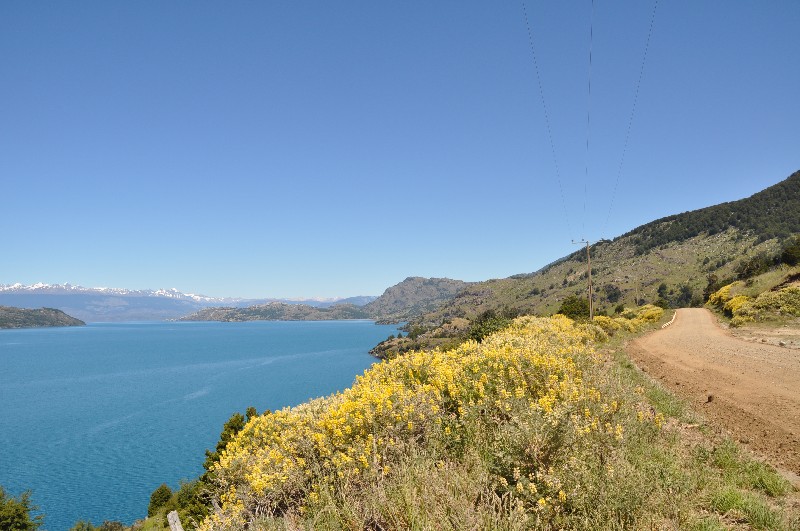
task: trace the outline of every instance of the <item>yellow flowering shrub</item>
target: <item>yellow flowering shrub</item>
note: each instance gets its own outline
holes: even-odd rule
[[[725,304],[725,309],[732,317],[731,325],[738,326],[751,321],[762,321],[774,317],[800,317],[800,286],[788,286],[775,291],[767,291],[760,294],[754,299],[741,296],[735,297]],[[745,299],[740,302],[736,299]]]
[[[743,284],[741,281],[736,281],[721,288],[709,296],[708,303],[721,309],[732,297],[731,292],[734,288],[737,288]]]
[[[235,528],[264,516],[302,514],[325,494],[343,487],[349,489],[365,488],[395,474],[395,466],[411,446],[423,447],[439,456],[441,463],[458,459],[468,440],[483,454],[497,495],[510,499],[523,514],[557,515],[581,489],[576,483],[589,461],[575,458],[579,449],[593,459],[603,459],[626,436],[618,417],[626,410],[635,415],[635,408],[603,396],[593,378],[602,361],[593,349],[594,342],[606,336],[605,327],[616,330],[625,322],[653,320],[656,311],[644,306],[633,319],[599,319],[596,325],[578,324],[563,316],[548,318],[520,317],[504,330],[487,337],[480,343],[469,341],[452,350],[412,352],[374,365],[357,378],[352,387],[335,395],[253,418],[227,447],[211,472],[215,486],[216,509],[199,527],[203,530]]]
[[[739,311],[751,298],[744,295],[738,295],[728,300],[723,306],[723,308],[727,313],[733,314]]]
[[[664,311],[663,309],[654,305],[648,304],[643,306],[638,309],[638,314],[636,318],[642,321],[651,323],[660,320],[663,315]]]
[[[656,322],[663,316],[664,311],[662,308],[650,304],[635,308],[625,308],[621,313],[621,317],[595,316],[593,323],[602,329],[608,336],[613,336],[617,331],[622,330],[629,332],[634,332],[642,330],[646,325]]]
[[[607,334],[612,335],[622,327],[622,325],[619,318],[615,319],[610,317],[601,315],[602,316],[595,316],[593,320],[594,324],[602,328]]]

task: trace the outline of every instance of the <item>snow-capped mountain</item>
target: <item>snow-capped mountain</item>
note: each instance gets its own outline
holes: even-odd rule
[[[96,287],[88,288],[67,283],[63,284],[52,284],[38,283],[31,285],[16,284],[0,284],[0,293],[8,292],[13,293],[71,294],[80,293],[128,296],[157,297],[164,297],[181,300],[193,300],[198,302],[221,303],[242,300],[233,298],[216,298],[200,295],[183,293],[174,288],[153,290],[134,290],[122,288]]]
[[[12,306],[22,308],[37,308],[46,307],[59,309],[70,315],[87,322],[151,320],[162,320],[178,318],[208,307],[217,306],[242,307],[271,302],[283,302],[291,304],[302,304],[321,307],[343,302],[348,302],[360,305],[370,302],[375,297],[355,297],[348,299],[262,299],[218,298],[182,292],[174,288],[153,290],[135,290],[120,288],[98,287],[88,288],[67,283],[63,284],[38,283],[31,285],[16,284],[0,284],[0,306]]]

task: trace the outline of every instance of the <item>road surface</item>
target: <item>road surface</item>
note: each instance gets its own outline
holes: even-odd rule
[[[800,350],[737,339],[719,325],[713,315],[706,309],[678,309],[675,322],[667,328],[634,340],[627,351],[642,370],[661,380],[664,385],[689,401],[709,418],[710,422],[725,429],[735,438],[776,465],[800,476]]]

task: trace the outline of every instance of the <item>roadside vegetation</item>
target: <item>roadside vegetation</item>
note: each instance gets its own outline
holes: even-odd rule
[[[193,488],[204,491],[186,499],[204,500],[206,515],[182,516],[185,528],[214,529],[562,529],[729,529],[793,529],[800,525],[795,489],[771,468],[750,458],[733,442],[715,433],[690,411],[685,404],[640,372],[624,353],[624,342],[635,333],[653,328],[670,317],[662,309],[651,305],[596,318],[593,324],[559,315],[549,318],[521,317],[510,320],[504,328],[449,350],[414,351],[376,365],[342,393],[283,410],[242,418],[228,424],[202,478]],[[162,485],[150,500],[182,511],[177,495]],[[136,526],[140,529],[164,529],[164,505],[153,508],[155,516]]]
[[[482,328],[502,327],[450,349],[417,350],[373,366],[345,392],[275,412],[234,414],[225,425],[216,448],[207,452],[204,475],[173,490],[165,484],[153,490],[147,518],[127,527],[118,522],[77,522],[73,531],[167,530],[166,513],[177,510],[186,530],[281,529],[695,529],[800,529],[800,500],[796,489],[770,466],[753,459],[734,442],[712,429],[683,402],[639,370],[628,357],[623,346],[634,335],[657,327],[672,315],[655,305],[621,309],[612,316],[597,316],[592,323],[559,315],[548,318],[485,315]],[[39,529],[42,524],[28,493],[14,499],[0,489],[0,529]]]
[[[720,288],[709,294],[707,304],[730,320],[730,326],[737,327],[752,323],[783,325],[796,320],[800,315],[800,237],[788,241],[779,252],[772,255],[761,254],[741,262],[738,267],[736,279],[730,279],[726,282],[719,282],[714,287]]]

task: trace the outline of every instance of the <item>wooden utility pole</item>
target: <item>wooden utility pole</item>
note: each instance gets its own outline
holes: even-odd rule
[[[593,293],[591,271],[590,244],[594,243],[587,240],[574,241],[573,239],[572,244],[585,244],[586,246],[587,259],[588,273],[588,294],[589,316],[589,320],[592,321],[594,313],[593,308]]]

